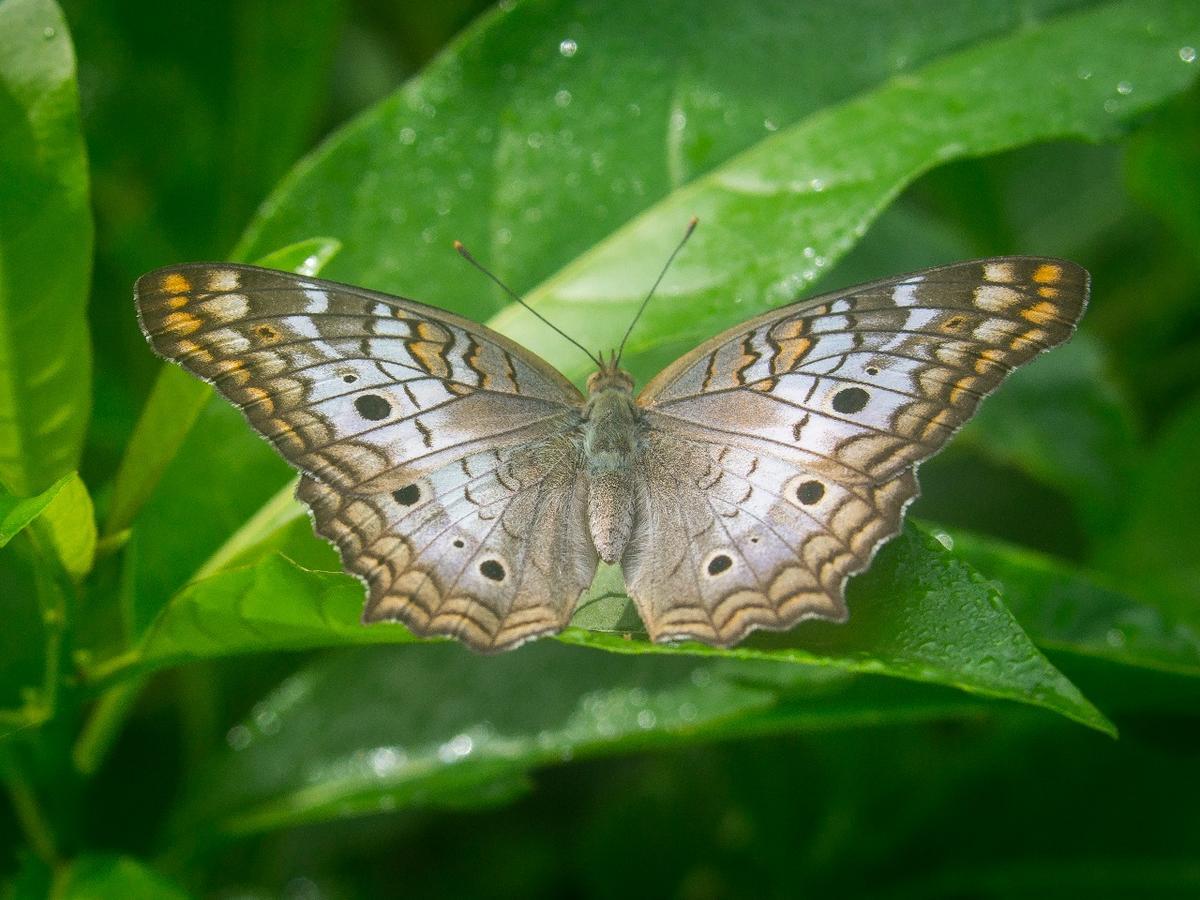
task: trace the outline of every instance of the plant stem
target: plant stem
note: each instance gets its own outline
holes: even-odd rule
[[[44,814],[32,785],[23,771],[12,749],[0,748],[0,765],[17,819],[31,848],[48,866],[55,867],[59,860],[56,840],[48,820]]]
[[[135,703],[145,683],[145,677],[133,677],[104,692],[93,709],[71,751],[72,761],[77,771],[85,777],[95,773],[103,762],[130,710]]]

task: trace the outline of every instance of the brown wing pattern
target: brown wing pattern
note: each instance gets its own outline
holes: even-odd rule
[[[200,264],[170,267],[143,276],[136,286],[136,303],[142,326],[155,351],[215,385],[290,462],[319,480],[340,489],[369,494],[391,491],[472,452],[520,443],[554,431],[573,416],[582,396],[562,375],[510,341],[480,325],[431,307],[341,284],[249,266]]]
[[[567,624],[581,593],[592,583],[598,559],[587,535],[586,490],[576,444],[562,437],[536,443],[474,454],[386,495],[348,496],[310,478],[302,478],[296,495],[311,507],[316,530],[338,546],[345,568],[365,582],[369,592],[364,621],[400,620],[418,635],[450,635],[483,652],[505,650],[540,635],[558,632]]]
[[[719,336],[671,366],[649,383],[639,398],[652,422],[706,439],[716,433],[845,482],[876,483],[935,453],[1011,370],[1070,337],[1087,301],[1088,273],[1070,262],[1037,258],[1011,257],[960,263],[823,296],[768,313]]]
[[[783,630],[808,617],[844,621],[847,615],[842,592],[847,577],[866,567],[879,543],[899,530],[904,508],[917,495],[916,477],[910,469],[880,484],[843,484],[822,480],[779,459],[727,444],[705,443],[656,432],[649,441],[641,486],[644,514],[630,552],[622,562],[629,590],[653,640],[693,639],[720,646],[732,646],[756,628]]]
[[[651,434],[640,491],[640,519],[633,546],[623,563],[630,592],[655,639],[689,638],[729,647],[755,628],[786,629],[802,618],[845,619],[844,585],[848,576],[865,568],[879,544],[899,531],[905,506],[917,495],[916,466],[942,446],[1011,370],[1070,337],[1088,299],[1088,275],[1076,265],[1060,260],[1012,257],[960,263],[833,293],[776,310],[720,335],[667,368],[639,396]]]

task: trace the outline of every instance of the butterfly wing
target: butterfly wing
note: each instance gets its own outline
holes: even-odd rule
[[[199,264],[171,267],[142,276],[135,291],[142,328],[158,353],[214,384],[303,475],[296,495],[311,507],[317,532],[337,544],[346,568],[368,584],[367,620],[401,619],[420,635],[449,634],[482,651],[505,649],[537,635],[561,630],[596,571],[596,554],[588,538],[579,450],[570,437],[579,420],[581,395],[573,385],[540,359],[482,325],[418,303],[332,282],[249,266]]]
[[[1009,257],[954,264],[832,293],[778,309],[723,333],[675,363],[650,382],[638,398],[651,434],[647,468],[670,473],[692,500],[672,511],[669,496],[647,476],[640,491],[644,501],[641,523],[625,564],[628,585],[651,633],[732,645],[754,627],[785,628],[804,617],[844,618],[843,588],[846,577],[866,567],[877,545],[898,530],[904,507],[916,494],[915,466],[938,450],[1010,371],[1070,336],[1086,304],[1089,277],[1082,268],[1061,260]],[[693,582],[683,594],[683,575],[667,578],[645,561],[665,552]]]
[[[550,366],[495,332],[461,317],[415,302],[328,281],[250,266],[198,264],[171,267],[147,274],[138,281],[134,295],[143,330],[156,352],[213,384],[286,459],[307,474],[340,490],[371,494],[392,491],[473,452],[520,443],[554,431],[574,417],[582,395]]]
[[[880,542],[898,531],[905,506],[917,493],[915,476],[911,468],[877,485],[818,481],[789,462],[715,438],[708,443],[661,432],[652,432],[646,447],[644,478],[639,492],[644,513],[622,564],[627,586],[654,641],[693,639],[721,646],[733,646],[755,628],[782,630],[807,617],[844,621],[847,615],[841,592],[846,576],[864,567]]]
[[[401,620],[418,635],[450,635],[484,652],[504,650],[541,635],[558,632],[567,625],[580,594],[593,582],[598,556],[587,537],[586,508],[587,491],[577,445],[565,435],[543,441],[470,455],[388,495],[349,496],[306,476],[296,494],[311,507],[317,531],[338,546],[345,568],[365,582],[369,595],[364,621]]]

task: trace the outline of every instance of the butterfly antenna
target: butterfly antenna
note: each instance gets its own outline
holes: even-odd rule
[[[689,222],[682,238],[670,255],[630,323],[616,352],[613,365],[615,369],[618,366],[623,353],[623,349],[635,326],[645,310],[650,300],[676,257],[693,233],[698,223],[698,218],[693,216]]]
[[[600,369],[604,368],[603,363],[589,350],[561,329],[548,320],[494,274],[474,258],[461,241],[455,240],[453,245],[455,250],[468,262],[497,285],[510,297],[550,328],[586,354]]]

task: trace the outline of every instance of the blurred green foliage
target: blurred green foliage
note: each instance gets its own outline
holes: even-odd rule
[[[562,0],[393,4],[375,0],[250,0],[191,5],[0,0],[0,755],[0,878],[9,897],[546,896],[1194,897],[1200,892],[1200,453],[1200,8],[1182,0],[943,0],[932,4]],[[726,651],[647,644],[615,573],[604,571],[567,634],[494,659],[356,621],[362,595],[290,499],[291,472],[209,388],[154,360],[136,327],[129,287],[142,271],[181,260],[231,258],[311,271],[439,304],[504,329],[578,378],[580,360],[452,256],[457,237],[589,346],[613,344],[688,215],[703,223],[637,332],[629,361],[640,378],[718,329],[796,296],[959,258],[1015,252],[1071,257],[1093,272],[1093,301],[1077,339],[1015,375],[943,454],[923,467],[915,520],[850,587],[848,626],[809,624]]]

